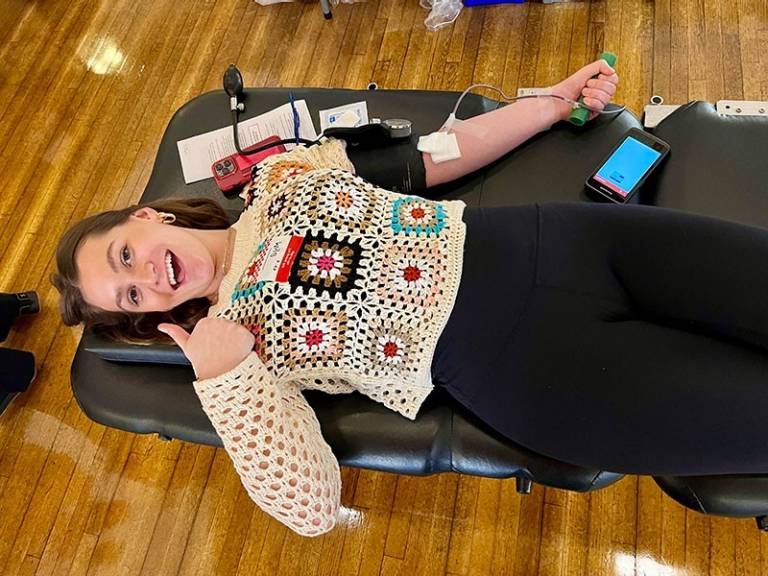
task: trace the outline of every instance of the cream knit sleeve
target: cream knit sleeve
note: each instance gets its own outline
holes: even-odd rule
[[[204,409],[221,439],[249,496],[266,512],[301,535],[314,536],[327,532],[334,527],[339,507],[341,482],[338,462],[322,436],[320,427],[315,415],[295,384],[278,384],[255,353],[251,353],[241,364],[229,372],[216,378],[196,381],[194,386]]]

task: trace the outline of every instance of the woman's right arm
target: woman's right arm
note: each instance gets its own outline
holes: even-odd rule
[[[467,119],[455,132],[462,158],[435,164],[428,153],[423,154],[426,176],[426,185],[430,187],[453,180],[486,166],[523,143],[536,134],[551,127],[554,123],[568,118],[572,109],[567,103],[551,98],[537,98],[518,101],[493,111]],[[549,89],[551,93],[575,100],[582,96],[586,105],[601,111],[615,94],[618,78],[617,74],[604,60],[600,59],[582,68],[572,75]],[[592,112],[590,119],[597,115]]]
[[[198,378],[194,385],[203,408],[221,439],[249,496],[266,512],[298,533],[307,536],[317,536],[334,528],[340,502],[341,482],[338,462],[323,437],[316,416],[296,385],[290,383],[277,385],[272,375],[252,350],[254,339],[249,330],[230,321],[219,318],[208,318],[198,323],[191,335],[176,326],[164,324],[159,327],[177,342],[192,363]]]

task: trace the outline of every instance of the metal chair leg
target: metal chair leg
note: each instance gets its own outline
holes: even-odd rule
[[[323,13],[325,19],[330,19],[332,18],[332,14],[330,6],[329,0],[320,0],[320,3]]]

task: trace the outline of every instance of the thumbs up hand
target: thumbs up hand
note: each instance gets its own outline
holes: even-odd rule
[[[244,360],[253,349],[255,342],[255,337],[248,329],[234,322],[221,318],[204,318],[197,323],[191,334],[175,324],[165,323],[158,325],[158,330],[168,335],[179,346],[190,361],[199,380],[211,378],[219,376],[234,368]]]

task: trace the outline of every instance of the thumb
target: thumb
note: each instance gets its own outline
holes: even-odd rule
[[[178,325],[167,323],[162,323],[157,326],[159,331],[166,334],[183,350],[185,350],[186,345],[191,335]]]
[[[585,81],[597,75],[602,74],[609,76],[613,75],[615,71],[604,59],[599,59],[583,67],[579,72],[583,76]]]

